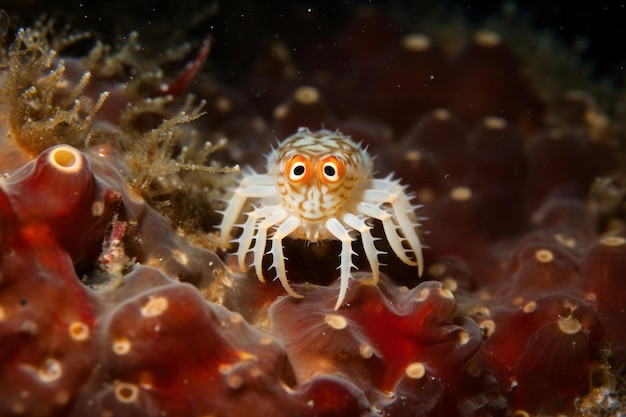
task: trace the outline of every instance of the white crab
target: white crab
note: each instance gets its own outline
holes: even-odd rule
[[[251,173],[244,176],[227,205],[220,228],[223,246],[228,244],[233,227],[242,228],[242,234],[234,241],[238,243],[237,255],[240,269],[247,272],[246,255],[252,249],[255,269],[260,282],[264,282],[262,263],[267,239],[271,240],[272,266],[287,293],[296,298],[303,297],[292,289],[287,279],[283,253],[282,240],[288,236],[313,242],[329,239],[336,239],[342,242],[340,270],[340,290],[335,309],[340,307],[344,299],[350,278],[353,235],[357,232],[361,236],[364,252],[371,268],[374,284],[378,283],[379,273],[378,255],[384,253],[376,249],[367,218],[380,220],[390,247],[405,264],[418,265],[418,274],[422,274],[423,266],[422,247],[416,230],[419,225],[412,206],[400,183],[389,176],[384,179],[372,178],[372,162],[366,151],[348,137],[338,132],[324,130],[313,132],[301,127],[297,133],[284,140],[268,157],[266,174]],[[235,224],[245,208],[248,219],[242,224]]]

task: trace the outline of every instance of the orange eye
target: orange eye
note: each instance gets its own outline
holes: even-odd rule
[[[300,155],[295,155],[288,161],[285,166],[285,170],[286,174],[290,181],[297,182],[301,182],[306,180],[309,176],[311,172],[310,165],[309,161],[304,157]]]
[[[329,156],[323,159],[322,159],[319,165],[320,173],[320,177],[323,182],[328,183],[334,183],[342,179],[344,174],[345,168],[343,161],[338,158],[334,156]]]

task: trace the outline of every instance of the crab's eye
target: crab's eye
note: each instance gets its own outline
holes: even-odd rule
[[[321,160],[319,167],[320,171],[320,177],[323,182],[330,183],[334,183],[342,179],[344,174],[345,168],[343,161],[338,158],[334,156],[329,156]]]
[[[304,181],[309,177],[310,173],[310,165],[308,160],[302,156],[296,155],[289,160],[286,164],[285,168],[286,174],[289,179],[294,182],[300,182]]]

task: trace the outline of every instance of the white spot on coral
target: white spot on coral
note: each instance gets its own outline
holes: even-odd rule
[[[601,244],[607,246],[618,246],[622,245],[626,243],[626,239],[622,237],[618,236],[609,236],[601,238],[600,241]]]
[[[430,290],[427,288],[423,288],[417,295],[416,300],[419,301],[423,301],[427,299],[430,293]]]
[[[160,315],[168,309],[169,303],[167,297],[151,297],[149,301],[141,308],[141,314],[145,317],[155,317]]]
[[[489,319],[490,320],[484,320],[481,322],[479,324],[483,331],[484,336],[489,337],[495,332],[496,326],[495,322],[494,321]]]
[[[359,352],[362,358],[367,359],[371,358],[373,356],[374,350],[372,346],[368,344],[365,343],[361,343],[359,347]]]
[[[181,265],[186,266],[188,265],[189,261],[188,255],[183,252],[183,251],[176,249],[172,251],[172,253],[174,257]]]
[[[68,329],[71,338],[76,341],[83,341],[88,339],[90,334],[90,328],[84,323],[76,321],[76,322],[71,323]]]
[[[115,388],[115,395],[117,400],[123,403],[131,403],[135,402],[138,398],[139,394],[139,388],[135,384],[124,382],[118,382]]]
[[[100,217],[102,216],[104,212],[105,206],[104,202],[100,201],[97,201],[92,204],[91,212],[92,210],[92,216],[95,217]]]
[[[237,354],[239,358],[242,362],[248,362],[255,361],[257,360],[257,356],[249,352],[245,351],[238,351]]]
[[[39,370],[38,374],[41,381],[47,383],[53,382],[57,380],[61,377],[62,373],[62,367],[59,361],[55,359],[49,358],[44,362],[43,366]]]
[[[231,375],[227,376],[226,381],[227,385],[232,389],[236,389],[240,388],[243,384],[243,378],[239,375]]]
[[[54,168],[60,172],[71,174],[78,172],[82,168],[83,164],[82,156],[79,151],[68,145],[61,145],[54,148],[50,153],[48,157],[48,160]]]
[[[483,121],[483,125],[487,128],[491,130],[501,130],[505,128],[506,128],[507,124],[506,120],[502,118],[491,116],[487,116]]]
[[[474,38],[474,42],[479,45],[483,47],[493,47],[498,46],[501,42],[501,36],[496,32],[488,30],[482,30],[475,33]]]
[[[297,102],[306,105],[310,105],[315,103],[319,101],[320,95],[318,91],[315,87],[309,86],[302,86],[297,89],[294,94],[294,97]]]
[[[113,352],[118,355],[124,355],[128,354],[131,350],[132,346],[131,342],[126,338],[124,337],[120,337],[122,338],[117,338],[113,343],[112,348]]]
[[[536,302],[535,301],[531,301],[529,302],[523,306],[523,312],[526,313],[531,313],[535,311],[537,306]]]
[[[443,287],[439,289],[439,292],[442,297],[450,299],[454,299],[454,296],[451,291],[446,288]]]
[[[477,315],[485,317],[489,317],[491,314],[491,312],[489,308],[483,305],[476,305],[469,308],[468,309],[468,313],[473,315]]]
[[[453,201],[458,202],[464,202],[470,200],[472,197],[472,192],[470,188],[466,187],[456,187],[450,192],[450,196]]]
[[[538,261],[543,263],[547,263],[551,262],[554,258],[553,254],[550,250],[546,249],[540,249],[535,252],[535,257]]]
[[[416,149],[410,149],[406,151],[405,151],[403,155],[404,159],[409,162],[416,163],[422,160],[423,158],[423,153]]]
[[[458,345],[462,346],[468,343],[470,339],[469,335],[465,332],[464,331],[460,331],[458,334]]]
[[[425,374],[425,368],[423,364],[419,362],[416,362],[409,364],[406,369],[405,372],[408,377],[412,379],[418,379],[422,378]]]
[[[458,288],[458,283],[455,279],[451,277],[447,277],[442,280],[441,281],[445,288],[452,292],[456,291]]]
[[[223,364],[220,364],[218,367],[218,371],[223,375],[225,375],[231,372],[232,368],[232,365],[227,363]]]
[[[429,49],[431,45],[431,40],[427,35],[414,33],[405,36],[402,40],[402,44],[404,48],[411,52],[421,52],[425,51]]]
[[[564,333],[569,334],[575,334],[582,330],[582,325],[579,320],[573,317],[569,316],[570,317],[559,317],[558,321],[557,321],[559,329]]]
[[[335,314],[329,314],[325,316],[324,320],[326,324],[327,324],[334,329],[339,330],[346,328],[348,324],[347,320],[342,316]]]
[[[433,111],[433,114],[434,118],[440,121],[448,121],[451,117],[451,112],[446,109],[438,108]]]

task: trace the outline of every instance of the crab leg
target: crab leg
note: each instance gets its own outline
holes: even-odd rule
[[[271,251],[273,259],[272,268],[273,266],[282,285],[289,295],[296,298],[303,298],[303,296],[295,292],[291,287],[287,279],[284,260],[282,240],[289,235],[300,226],[300,221],[298,218],[291,216],[279,226],[272,238],[272,246]]]
[[[248,187],[237,189],[230,201],[227,208],[223,214],[223,219],[220,228],[220,232],[223,246],[227,246],[230,236],[231,231],[244,206],[248,198],[265,198],[275,196],[276,192],[275,187],[267,185],[253,185]]]
[[[350,277],[350,270],[354,266],[351,261],[351,257],[354,252],[352,250],[351,243],[353,239],[350,237],[348,232],[342,224],[335,218],[330,218],[325,224],[328,231],[336,238],[342,242],[342,249],[340,257],[341,258],[340,269],[341,270],[340,277],[340,292],[334,308],[338,310],[344,300],[347,290]]]
[[[391,192],[373,189],[363,191],[363,199],[368,202],[375,203],[384,203],[391,204],[393,211],[393,216],[397,221],[398,225],[416,256],[419,267],[419,275],[421,275],[423,270],[422,247],[418,236],[415,230],[417,224],[414,213],[414,207],[410,205],[408,198],[400,186],[396,184],[392,184],[392,188],[397,189],[396,192]]]
[[[423,206],[421,205],[413,205],[410,201],[411,197],[407,196],[405,192],[405,186],[400,185],[399,181],[395,181],[391,182],[387,180],[375,180],[371,183],[375,186],[373,188],[380,190],[382,186],[386,183],[390,185],[387,191],[392,194],[395,199],[396,197],[398,202],[405,210],[405,212],[409,218],[413,223],[417,223],[417,218],[415,210]]]
[[[415,224],[409,221],[405,215],[404,218],[397,217],[399,225],[416,257],[415,261],[406,256],[405,249],[402,244],[403,239],[397,232],[397,227],[392,218],[392,215],[374,204],[368,203],[359,203],[355,206],[358,212],[367,216],[372,217],[381,221],[388,241],[393,250],[402,261],[409,265],[417,265],[419,276],[423,271],[423,258],[421,246],[419,239],[415,231]]]
[[[258,226],[257,233],[255,239],[255,244],[253,248],[254,258],[254,264],[256,273],[259,280],[264,283],[265,281],[262,269],[262,262],[265,251],[267,236],[267,230],[272,227],[281,222],[288,216],[284,209],[280,209],[264,219]]]
[[[368,260],[372,274],[373,284],[376,285],[379,279],[379,266],[378,255],[385,253],[382,251],[378,251],[375,246],[373,237],[371,233],[372,227],[368,226],[363,220],[350,213],[345,213],[342,220],[349,226],[353,228],[360,233],[364,251]]]
[[[245,262],[246,255],[249,250],[253,240],[256,229],[256,225],[260,219],[264,218],[273,212],[277,211],[277,206],[265,206],[267,207],[257,208],[247,214],[248,218],[244,224],[239,226],[243,229],[241,236],[235,241],[238,242],[237,258],[238,256],[239,267],[242,272],[247,272],[248,268]]]

